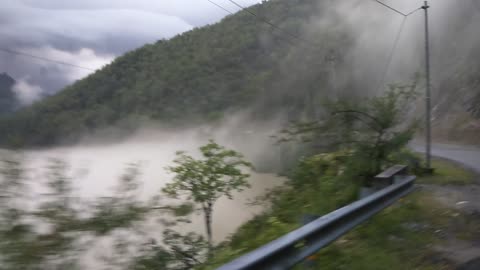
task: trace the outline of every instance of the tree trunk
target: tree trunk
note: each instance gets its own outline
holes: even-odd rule
[[[208,246],[209,250],[208,252],[210,258],[211,254],[213,245],[212,240],[212,213],[213,211],[211,202],[210,202],[203,206],[203,207],[205,222],[207,238],[208,242]]]

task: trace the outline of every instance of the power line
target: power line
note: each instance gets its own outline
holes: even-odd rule
[[[233,14],[233,12],[222,6],[216,3],[211,0],[205,0],[207,1],[214,5],[230,14]]]
[[[402,17],[407,17],[411,15],[417,11],[422,9],[421,7],[414,10],[406,14],[400,11],[399,10],[392,7],[378,0],[372,0],[375,2],[395,12],[398,14],[404,16]]]
[[[379,92],[380,90],[383,86],[390,66],[393,60],[394,54],[396,50],[402,33],[407,19],[409,16],[422,9],[422,7],[416,9],[406,14],[382,2],[378,0],[372,0],[375,2],[389,9],[402,16],[403,18],[402,22],[397,33],[394,43],[389,55],[386,66],[383,71],[383,74],[377,88],[376,92]]]
[[[389,57],[387,61],[386,67],[384,69],[383,75],[381,80],[377,88],[377,92],[383,87],[386,77],[388,73],[389,68],[393,60],[393,57],[396,50],[402,33],[406,22],[407,17],[406,15],[403,19],[398,31],[395,39],[394,44],[390,52]]]
[[[424,8],[421,7],[419,8],[418,8],[414,10],[409,13],[406,14],[406,18],[407,17]]]
[[[235,1],[233,0],[227,0],[232,3],[241,9],[245,11],[251,15],[255,17],[262,22],[281,32],[285,33],[293,38],[306,43],[315,45],[310,41],[303,38],[285,30],[264,18],[251,11],[250,9],[246,8]]]
[[[384,3],[378,0],[373,0],[376,2],[393,11],[405,17],[408,15],[404,13]]]
[[[290,39],[274,33],[272,31],[272,35],[287,43],[292,46],[296,46],[295,42]],[[228,13],[232,15],[235,13],[222,6],[216,3],[211,0],[205,0],[207,1],[221,9]]]
[[[22,52],[9,49],[5,48],[0,48],[0,51],[7,53],[23,56],[37,59],[42,60],[48,62],[59,64],[76,68],[92,71],[95,71],[95,69],[87,67],[80,66],[78,65],[65,62],[47,58]]]

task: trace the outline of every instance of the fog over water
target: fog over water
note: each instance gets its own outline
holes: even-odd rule
[[[264,206],[248,206],[247,202],[269,189],[284,182],[285,178],[275,175],[287,159],[285,149],[275,145],[275,140],[270,137],[285,126],[284,118],[280,114],[276,120],[262,122],[257,119],[252,120],[243,114],[236,114],[216,124],[178,128],[167,128],[158,124],[147,123],[135,133],[121,140],[109,138],[109,132],[100,132],[96,135],[87,137],[80,143],[70,146],[31,150],[21,153],[33,193],[41,195],[49,159],[55,158],[66,162],[69,167],[69,176],[74,179],[75,195],[88,200],[113,195],[115,186],[129,164],[138,164],[140,169],[141,197],[146,200],[156,195],[161,195],[161,188],[174,177],[164,169],[174,161],[176,151],[184,151],[194,156],[199,156],[198,147],[213,139],[220,144],[240,152],[258,168],[249,178],[252,188],[235,194],[233,200],[221,198],[215,206],[213,220],[214,241],[218,243],[228,237],[243,223],[263,210]],[[415,72],[423,72],[424,50],[423,16],[421,9],[407,18],[401,28],[404,18],[373,1],[345,1],[323,1],[327,15],[316,18],[304,29],[306,33],[325,27],[325,35],[340,25],[344,25],[354,38],[348,51],[333,47],[338,59],[331,70],[336,70],[334,85],[339,90],[350,82],[356,83],[353,91],[364,90],[370,94],[376,94],[388,84],[395,82],[409,82]],[[480,19],[480,9],[476,10],[473,1],[461,1],[440,0],[431,2],[431,25],[433,86],[439,85],[441,77],[454,71],[471,52],[476,52],[479,43],[478,26]],[[411,0],[387,0],[384,2],[407,13],[420,7],[423,1]],[[192,223],[174,229],[184,232],[193,231],[204,234],[202,215],[196,214],[192,218]],[[29,84],[26,78],[22,88],[26,104],[37,98],[30,93],[39,93],[41,88]],[[145,224],[147,231],[159,237],[163,230],[160,224]],[[284,82],[295,78],[296,72],[289,76],[278,81]],[[85,55],[97,59],[95,52],[86,50]],[[98,269],[92,261],[83,269]],[[399,37],[396,49],[392,49],[397,33]],[[104,53],[105,61],[109,61],[113,56]],[[100,248],[92,248],[89,253],[95,253]],[[48,76],[39,73],[43,81]],[[169,203],[170,199],[162,199],[163,203]],[[286,87],[285,91],[290,92],[294,90]],[[64,84],[64,77],[58,84]],[[91,259],[95,254],[87,254]],[[434,88],[434,95],[439,93]],[[36,203],[35,199],[28,203]]]
[[[86,142],[73,146],[29,151],[22,153],[28,177],[36,193],[42,190],[41,184],[46,174],[49,160],[58,159],[67,163],[69,168],[69,176],[74,179],[75,195],[87,199],[112,196],[114,187],[125,170],[132,162],[140,166],[141,197],[145,199],[161,194],[160,189],[174,177],[164,168],[171,165],[177,151],[184,151],[194,156],[199,156],[198,147],[207,143],[209,139],[213,139],[220,144],[238,151],[245,155],[246,159],[260,167],[269,162],[271,167],[275,167],[281,160],[273,140],[270,136],[278,130],[279,122],[271,122],[259,124],[251,124],[244,116],[233,116],[226,121],[214,126],[193,127],[186,129],[169,130],[153,127],[142,129],[126,139],[120,141],[105,143],[105,138],[86,138]],[[246,206],[247,202],[259,195],[263,194],[266,190],[282,183],[284,179],[273,173],[251,172],[250,182],[252,187],[239,194],[235,194],[233,201],[223,197],[216,205],[214,213],[214,240],[218,242],[225,239],[228,235],[234,232],[237,227],[260,211],[262,207]],[[203,220],[200,215],[195,214],[191,224],[179,230],[204,232]],[[156,227],[160,233],[163,229]]]

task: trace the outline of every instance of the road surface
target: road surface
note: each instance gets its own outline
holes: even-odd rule
[[[432,144],[432,155],[435,156],[449,159],[463,164],[471,169],[475,170],[476,172],[480,173],[480,147],[474,146],[465,146],[445,144]],[[423,144],[418,143],[414,143],[410,146],[416,151],[421,152],[425,152],[425,148]]]

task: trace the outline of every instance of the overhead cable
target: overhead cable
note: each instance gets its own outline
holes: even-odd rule
[[[404,17],[397,33],[396,36],[394,43],[389,55],[386,66],[385,66],[382,77],[379,84],[377,88],[377,92],[383,87],[387,74],[388,76],[388,71],[393,60],[394,55],[396,50],[398,46],[399,41],[405,25],[407,17]]]
[[[386,76],[388,75],[388,71],[393,60],[394,55],[396,50],[398,46],[399,41],[405,25],[406,21],[409,16],[422,9],[422,7],[416,9],[406,14],[382,2],[378,0],[372,0],[391,10],[404,17],[398,31],[392,48],[389,54],[388,60],[387,61],[386,66],[383,70],[383,74],[376,90],[378,93],[383,86],[385,82]]]
[[[272,36],[273,35],[277,38],[287,43],[292,46],[296,46],[297,44],[292,39],[285,37],[282,36],[278,34],[276,34],[272,32]],[[223,6],[211,0],[205,0],[207,1],[221,9],[230,14],[233,15],[234,13]],[[251,14],[254,14],[250,12],[248,12]]]
[[[39,56],[37,55],[30,54],[23,52],[18,51],[5,48],[0,48],[0,51],[11,54],[38,59],[44,61],[63,65],[72,67],[91,71],[95,71],[95,69],[78,65],[57,60]]]
[[[279,31],[284,33],[293,38],[303,42],[310,45],[317,45],[312,42],[299,36],[292,33],[282,28],[271,22],[265,18],[255,13],[248,8],[246,8],[235,1],[233,0],[227,0],[230,2],[240,8],[240,9],[245,11],[251,15],[255,17],[260,21]]]
[[[376,2],[381,5],[397,13],[398,14],[404,16],[402,17],[407,17],[411,15],[417,11],[423,8],[421,8],[421,7],[414,10],[406,14],[400,11],[399,10],[392,7],[378,0],[374,0],[372,1]]]
[[[214,5],[230,14],[233,14],[233,12],[222,6],[211,0],[205,0],[207,1]]]

